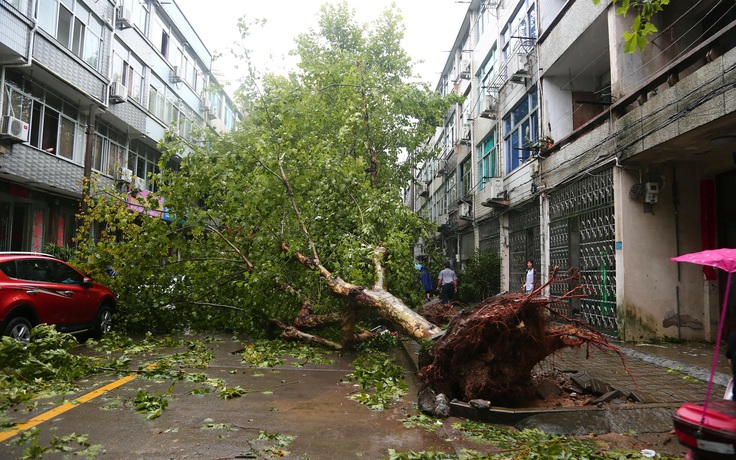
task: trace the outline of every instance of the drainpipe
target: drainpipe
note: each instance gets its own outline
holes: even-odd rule
[[[674,210],[675,229],[676,247],[676,254],[680,256],[679,214],[679,193],[676,172],[676,167],[673,162],[672,167],[673,182],[672,180],[672,198]],[[681,308],[680,301],[681,263],[677,263],[677,280],[675,289],[676,291],[677,326],[678,330],[678,339],[681,339],[681,319],[680,312]]]
[[[93,103],[89,105],[89,110],[87,128],[85,132],[86,136],[86,141],[84,161],[84,167],[82,193],[81,214],[86,214],[88,210],[88,204],[91,194],[91,185],[92,167],[94,143],[94,134],[96,130],[96,125],[97,105]]]

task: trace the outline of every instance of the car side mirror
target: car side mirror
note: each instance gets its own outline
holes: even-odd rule
[[[93,284],[91,278],[85,277],[82,281],[82,286],[85,287],[91,287]]]

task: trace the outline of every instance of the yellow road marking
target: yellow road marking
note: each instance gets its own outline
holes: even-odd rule
[[[6,431],[0,432],[0,442],[3,442],[15,436],[21,432],[27,430],[52,419],[76,407],[80,404],[87,402],[105,393],[121,386],[135,379],[139,374],[132,374],[117,380],[74,399],[72,402],[68,402],[61,405],[39,415],[25,422],[14,425],[10,430]],[[150,365],[146,369],[152,369],[155,365]]]

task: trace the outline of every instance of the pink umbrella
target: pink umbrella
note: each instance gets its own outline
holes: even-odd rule
[[[730,248],[720,248],[682,255],[669,259],[674,262],[686,262],[720,268],[728,273],[723,305],[718,330],[714,356],[713,358],[710,377],[703,409],[703,414],[701,420],[701,425],[704,423],[706,414],[708,401],[711,393],[713,378],[719,354],[719,347],[722,337],[731,282],[732,275],[736,270],[736,249]]]

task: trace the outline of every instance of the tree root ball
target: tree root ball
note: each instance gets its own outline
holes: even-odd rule
[[[550,307],[554,300],[536,295],[509,293],[489,298],[474,306],[463,310],[451,320],[445,333],[429,351],[429,364],[422,367],[420,373],[424,385],[453,399],[467,401],[478,399],[493,401],[493,405],[518,406],[535,398],[535,387],[532,377],[534,367],[554,352],[564,347],[591,344],[600,349],[619,349],[607,344],[605,337],[582,323],[565,318]],[[551,317],[566,323],[552,325],[549,321]]]

